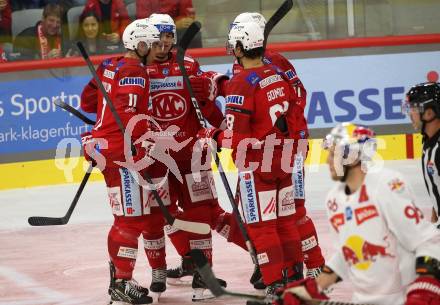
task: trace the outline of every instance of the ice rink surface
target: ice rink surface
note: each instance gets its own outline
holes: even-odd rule
[[[107,288],[109,283],[107,245],[107,233],[111,226],[112,220],[111,211],[108,205],[104,182],[95,182],[87,184],[78,204],[68,224],[64,226],[42,227],[30,227],[27,222],[28,216],[49,216],[60,217],[64,215],[79,185],[75,184],[14,190],[0,192],[0,305],[65,305],[69,304],[86,305],[101,305],[108,304]],[[214,261],[214,270],[217,276],[228,281],[228,289],[253,293],[254,291],[248,281],[253,270],[253,266],[249,255],[241,249],[227,242],[216,233],[213,233]],[[321,246],[326,258],[330,257],[333,251],[324,209],[324,197],[332,185],[326,166],[307,167],[306,182],[307,209],[317,228]],[[420,169],[420,159],[406,161],[386,161],[385,166],[402,172],[411,184],[416,196],[417,203],[425,211],[429,211],[429,202]],[[162,295],[161,304],[191,304],[191,288],[168,286],[168,290]],[[134,276],[141,284],[148,287],[151,279],[151,270],[148,266],[142,243],[140,246]],[[341,300],[348,300],[350,296],[350,285],[342,283],[330,295]],[[180,261],[172,245],[167,240],[167,260],[169,268],[177,265]],[[202,302],[212,304],[245,304],[245,300],[228,297]],[[231,210],[219,178],[216,182],[221,203],[225,209]],[[231,186],[235,186],[236,178],[230,175]]]

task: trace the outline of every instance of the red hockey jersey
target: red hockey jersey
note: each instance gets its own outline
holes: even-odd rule
[[[272,65],[279,73],[283,73],[286,80],[291,84],[292,97],[296,102],[291,104],[291,108],[287,117],[289,128],[294,139],[301,139],[308,138],[308,128],[306,119],[304,115],[304,111],[306,104],[306,100],[307,92],[298,76],[294,67],[286,58],[279,53],[272,51],[266,50],[263,58],[263,62],[268,65]],[[241,65],[235,62],[233,66],[233,76],[239,73],[244,69]]]
[[[266,65],[258,68],[247,69],[234,76],[229,82],[226,91],[226,115],[227,129],[219,135],[218,140],[222,147],[234,148],[234,156],[240,154],[245,147],[241,141],[245,139],[256,139],[249,142],[254,143],[260,142],[262,146],[269,135],[275,135],[276,139],[282,140],[286,138],[287,130],[282,130],[278,124],[280,117],[286,115],[292,100],[289,84],[285,79],[270,66]],[[264,149],[249,149],[246,154],[262,154]]]
[[[171,53],[168,61],[161,63],[154,63],[146,67],[150,78],[151,103],[150,107],[151,115],[155,120],[163,131],[173,125],[178,127],[179,131],[173,134],[174,138],[177,142],[183,142],[190,138],[191,140],[185,147],[177,152],[171,152],[171,156],[176,160],[189,160],[192,154],[192,150],[196,137],[197,132],[201,127],[194,108],[191,102],[190,96],[184,81],[176,59],[175,53]],[[214,102],[206,102],[198,101],[202,112],[205,117],[211,125],[218,127],[221,123],[223,119],[223,115]],[[190,57],[185,57],[184,63],[188,76],[203,76],[211,78],[216,81],[225,76],[214,72],[204,72],[200,70],[199,63],[194,59]]]
[[[127,127],[128,122],[135,116],[139,114],[148,114],[149,80],[144,66],[136,59],[121,57],[115,57],[103,61],[99,67],[97,73],[105,88],[124,126]],[[81,107],[85,112],[97,113],[97,121],[91,133],[95,139],[102,138],[106,139],[108,143],[108,149],[101,149],[101,153],[105,156],[107,161],[112,160],[124,161],[124,143],[123,136],[106,101],[98,88],[93,78],[84,89],[81,96]],[[131,138],[133,142],[144,134],[147,130],[149,125],[148,120],[144,119],[135,124],[131,134]]]

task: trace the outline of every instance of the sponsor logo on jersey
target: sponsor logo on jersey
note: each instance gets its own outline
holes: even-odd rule
[[[359,197],[359,203],[365,202],[369,200],[369,199],[368,195],[366,191],[366,187],[364,183],[361,188],[360,194]]]
[[[112,87],[111,84],[103,81],[102,84],[106,92],[110,92]]]
[[[187,104],[184,98],[180,95],[176,93],[170,92],[165,92],[154,95],[152,99],[152,106],[151,113],[154,118],[160,121],[170,121],[177,120],[185,115],[187,111]]]
[[[260,87],[263,88],[264,88],[276,82],[282,81],[282,79],[280,75],[276,74],[270,76],[265,78],[259,82]]]
[[[191,199],[192,202],[198,202],[206,200],[214,199],[211,189],[211,184],[209,178],[208,172],[204,171],[198,174],[194,173],[185,175],[186,182]]]
[[[404,182],[398,178],[397,178],[395,179],[394,179],[390,182],[388,184],[392,192],[393,191],[394,191],[398,193],[402,193],[404,190],[405,189]]]
[[[304,185],[303,166],[303,157],[301,154],[297,154],[294,159],[295,165],[294,163],[295,170],[293,174],[294,183],[295,199],[304,199],[305,197]]]
[[[139,77],[123,77],[119,82],[119,86],[139,86],[143,88],[145,88],[145,84],[146,82],[145,78]]]
[[[239,105],[243,105],[244,101],[244,96],[238,95],[227,95],[225,101],[226,99],[226,104]]]
[[[109,201],[112,211],[113,215],[120,216],[124,215],[123,210],[121,199],[121,194],[120,187],[116,186],[118,187],[108,187],[107,190]]]
[[[368,220],[379,216],[378,212],[375,206],[374,205],[370,205],[368,206],[367,206],[355,209],[354,214],[355,212],[355,217],[357,225],[359,225]]]
[[[147,73],[150,74],[157,74],[158,72],[158,67],[156,66],[147,66]]]
[[[357,235],[353,235],[348,237],[342,247],[342,253],[345,260],[348,264],[356,269],[363,271],[368,270],[374,262],[376,262],[378,258],[395,257],[388,251],[389,245],[385,245],[377,244],[367,241],[362,237]]]
[[[289,80],[293,80],[296,76],[297,78],[297,74],[292,70],[287,70],[285,73],[285,74]]]
[[[119,257],[132,259],[136,259],[137,257],[137,252],[138,250],[134,248],[124,247],[121,246],[118,251],[118,252],[117,256]]]
[[[167,91],[183,89],[183,77],[181,76],[176,76],[172,77],[168,77],[163,79],[150,79],[150,91],[153,92],[162,91],[166,90]]]
[[[105,77],[110,79],[114,79],[115,74],[116,73],[107,69],[105,69],[103,75]]]
[[[212,240],[210,239],[201,239],[197,240],[190,240],[190,249],[195,249],[208,250],[212,248]]]
[[[252,85],[253,86],[254,86],[262,79],[256,74],[258,73],[253,72],[251,73],[246,77],[246,81]]]
[[[261,265],[268,263],[269,263],[269,258],[266,252],[262,253],[257,254],[257,256],[258,264]]]
[[[315,236],[312,236],[306,239],[301,241],[302,247],[302,252],[308,251],[309,250],[317,246],[318,244],[318,243]]]
[[[145,249],[150,250],[159,250],[165,247],[165,239],[163,236],[162,238],[154,240],[151,240],[143,239]]]
[[[345,218],[343,213],[336,213],[338,214],[334,214],[330,219],[330,222],[333,227],[337,233],[338,231],[339,233],[339,227],[345,224]]]
[[[139,186],[132,175],[128,169],[124,168],[120,168],[120,172],[122,185],[122,193],[124,208],[124,212],[125,216],[141,216],[140,198]]]
[[[164,76],[165,75],[168,75],[169,73],[169,69],[167,68],[163,68],[162,72]]]
[[[253,174],[250,172],[240,173],[240,189],[243,190],[241,195],[242,197],[242,204],[245,218],[247,224],[258,222],[259,220],[256,195],[255,187],[253,179]]]
[[[352,211],[351,207],[346,207],[345,210],[345,216],[347,221],[350,221],[352,219],[353,215],[353,209]]]
[[[271,64],[272,63],[271,60],[265,57],[263,57],[263,63],[266,64]]]
[[[259,202],[261,210],[261,215],[262,221],[272,220],[277,218],[276,207],[276,191],[265,191],[263,192],[259,192],[258,194]]]
[[[291,215],[295,213],[295,205],[293,192],[293,188],[291,187],[285,187],[279,191],[279,201],[278,216],[286,216]]]

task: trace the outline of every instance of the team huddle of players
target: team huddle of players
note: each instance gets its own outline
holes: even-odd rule
[[[345,246],[339,256],[326,265],[320,249],[314,224],[305,211],[304,162],[307,155],[307,125],[304,115],[306,91],[291,63],[281,55],[264,49],[265,18],[260,13],[242,13],[232,22],[228,37],[228,50],[235,58],[232,79],[214,71],[202,71],[194,58],[185,57],[184,66],[202,113],[212,127],[202,128],[178,64],[173,47],[177,40],[175,23],[167,14],[152,14],[149,18],[133,21],[125,30],[122,39],[127,52],[122,56],[102,61],[97,73],[115,108],[115,115],[95,80],[91,79],[82,92],[81,109],[97,114],[97,121],[92,131],[83,135],[85,157],[103,172],[114,220],[108,236],[108,249],[110,260],[110,281],[109,292],[112,304],[148,304],[153,302],[148,290],[132,279],[138,248],[138,239],[142,235],[145,252],[152,270],[151,290],[157,297],[166,290],[167,276],[170,283],[182,283],[184,276],[192,275],[193,302],[212,298],[202,278],[193,267],[188,254],[192,249],[201,249],[212,265],[212,234],[195,234],[167,225],[149,185],[143,182],[146,174],[151,178],[164,205],[178,219],[206,223],[226,239],[247,251],[247,246],[234,215],[225,211],[219,206],[210,164],[210,152],[205,141],[214,141],[218,148],[230,148],[239,173],[236,200],[258,260],[251,282],[255,288],[266,289],[267,296],[283,296],[276,301],[286,304],[301,304],[297,289],[305,290],[309,297],[323,298],[321,289],[328,287],[315,279],[323,269],[325,278],[335,279],[358,276],[341,265],[350,260],[353,267],[362,269],[359,277],[370,285],[370,278],[363,278],[366,261],[360,261],[357,247],[361,242],[364,258],[374,262],[378,258],[395,259],[400,243],[410,236],[390,235],[407,224],[388,223],[401,209],[405,213],[416,211],[406,199],[392,207],[382,207],[379,196],[387,184],[373,185],[386,180],[397,184],[396,201],[406,197],[405,188],[393,174],[369,178],[367,186],[374,194],[367,194],[363,186],[359,199],[340,199],[337,192],[329,200],[331,223]],[[428,266],[432,269],[440,255],[438,249],[424,245],[439,237],[427,222],[418,219],[415,229],[427,238],[409,246],[406,261],[411,259],[411,251],[421,248],[421,257],[433,257]],[[164,229],[182,259],[181,267],[167,270]],[[369,240],[351,225],[366,223],[371,227],[373,219],[384,240]],[[384,293],[402,296],[401,288],[416,277],[403,272],[404,280],[395,279]],[[335,131],[328,147],[331,155],[340,144],[340,134]],[[214,102],[218,96],[225,96],[226,106],[224,115]],[[428,284],[440,290],[439,279],[420,283],[424,288]],[[349,208],[354,219],[350,224],[345,213]],[[373,138],[372,134],[360,132],[363,140]],[[117,122],[119,118],[126,130],[124,136]],[[364,201],[368,203],[360,210],[355,206]],[[390,268],[399,266],[386,261],[382,261]],[[135,152],[126,143],[134,142]],[[227,282],[217,279],[224,288]],[[387,224],[381,223],[382,217],[386,218]],[[407,304],[437,304],[439,303],[412,303]],[[343,174],[345,182],[349,175]]]

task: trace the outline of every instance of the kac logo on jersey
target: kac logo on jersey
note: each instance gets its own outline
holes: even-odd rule
[[[184,116],[187,111],[187,105],[185,99],[180,95],[176,93],[170,92],[163,92],[153,96],[152,101],[152,116],[156,119],[160,121],[169,121],[176,120]]]
[[[141,77],[123,77],[119,82],[119,86],[139,86],[143,88],[145,88],[145,79]]]
[[[247,82],[254,86],[262,79],[254,72],[253,72],[246,77]]]
[[[239,105],[243,105],[244,101],[244,96],[236,95],[227,95],[225,101],[226,99],[226,104]]]

